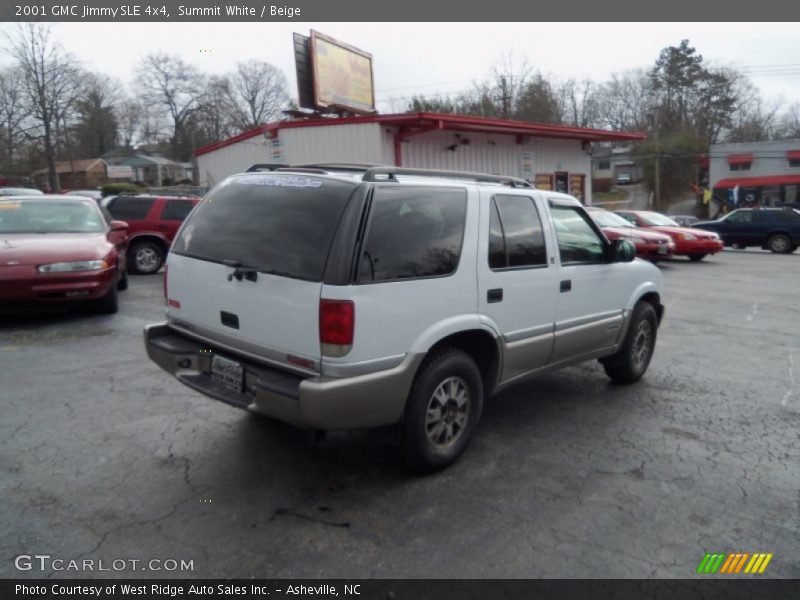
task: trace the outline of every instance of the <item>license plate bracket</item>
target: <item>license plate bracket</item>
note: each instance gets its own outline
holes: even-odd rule
[[[211,362],[211,376],[212,380],[226,388],[241,394],[244,387],[244,369],[241,363],[228,359],[218,355],[213,355]]]

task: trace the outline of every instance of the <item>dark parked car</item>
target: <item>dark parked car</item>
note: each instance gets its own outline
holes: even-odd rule
[[[161,268],[174,238],[182,222],[200,200],[196,197],[176,197],[145,195],[120,195],[103,202],[104,206],[114,219],[127,221],[129,230],[128,268],[133,273],[149,274],[155,273]]]
[[[670,215],[670,219],[671,218],[681,226],[686,227],[690,227],[701,221],[697,216],[684,215]]]
[[[694,224],[694,227],[718,233],[725,244],[740,247],[756,246],[769,250],[774,253],[790,253],[795,251],[800,243],[800,211],[792,209],[762,209],[742,208],[731,212],[718,220]]]
[[[92,199],[61,196],[4,197],[0,201],[0,312],[17,312],[47,305],[93,304],[102,313],[116,313],[118,306],[117,291],[128,287],[125,266],[126,223],[118,221],[107,222],[97,204]]]

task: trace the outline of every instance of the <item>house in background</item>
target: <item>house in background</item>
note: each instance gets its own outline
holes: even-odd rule
[[[151,156],[129,150],[126,152],[116,151],[106,156],[106,160],[113,166],[126,166],[130,168],[132,173],[131,182],[146,186],[153,187],[171,186],[186,179],[186,169],[184,165],[166,158],[158,156]]]
[[[627,145],[616,146],[612,145],[595,145],[592,154],[592,189],[596,192],[608,192],[612,186],[619,184],[634,183],[640,181],[642,177],[642,168],[632,157],[633,146]]]
[[[56,162],[56,170],[61,190],[80,189],[95,189],[104,184],[108,181],[107,164],[102,158],[91,158]],[[45,190],[50,188],[49,175],[49,169],[46,167],[35,171],[31,175],[37,187]]]

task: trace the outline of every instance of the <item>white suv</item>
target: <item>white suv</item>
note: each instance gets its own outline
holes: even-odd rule
[[[145,341],[149,358],[188,386],[217,400],[304,427],[322,430],[398,425],[401,432],[400,454],[406,467],[423,472],[451,464],[464,450],[478,425],[484,398],[522,379],[586,360],[600,359],[612,381],[637,382],[651,360],[662,313],[660,271],[649,263],[634,259],[634,249],[627,241],[608,242],[578,201],[564,194],[535,190],[522,180],[507,177],[383,167],[318,166],[234,175],[213,188],[179,230],[168,258],[165,279],[167,322],[146,326]]]

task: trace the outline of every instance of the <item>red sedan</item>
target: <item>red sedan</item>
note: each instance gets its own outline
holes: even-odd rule
[[[15,197],[0,199],[0,309],[4,312],[23,312],[35,306],[89,303],[102,313],[116,313],[118,308],[117,290],[127,288],[125,257],[127,234],[127,223],[120,221],[108,222],[94,200],[61,196],[40,196],[36,197]]]
[[[671,258],[675,249],[675,244],[669,236],[635,226],[620,216],[601,208],[587,207],[587,211],[609,240],[624,239],[634,244],[637,256],[655,262],[659,260]]]
[[[710,255],[721,251],[724,243],[716,233],[705,231],[694,228],[681,227],[678,223],[666,216],[657,212],[647,211],[620,210],[615,213],[637,226],[653,230],[670,236],[676,244],[674,254],[686,256],[693,261],[699,261]]]

